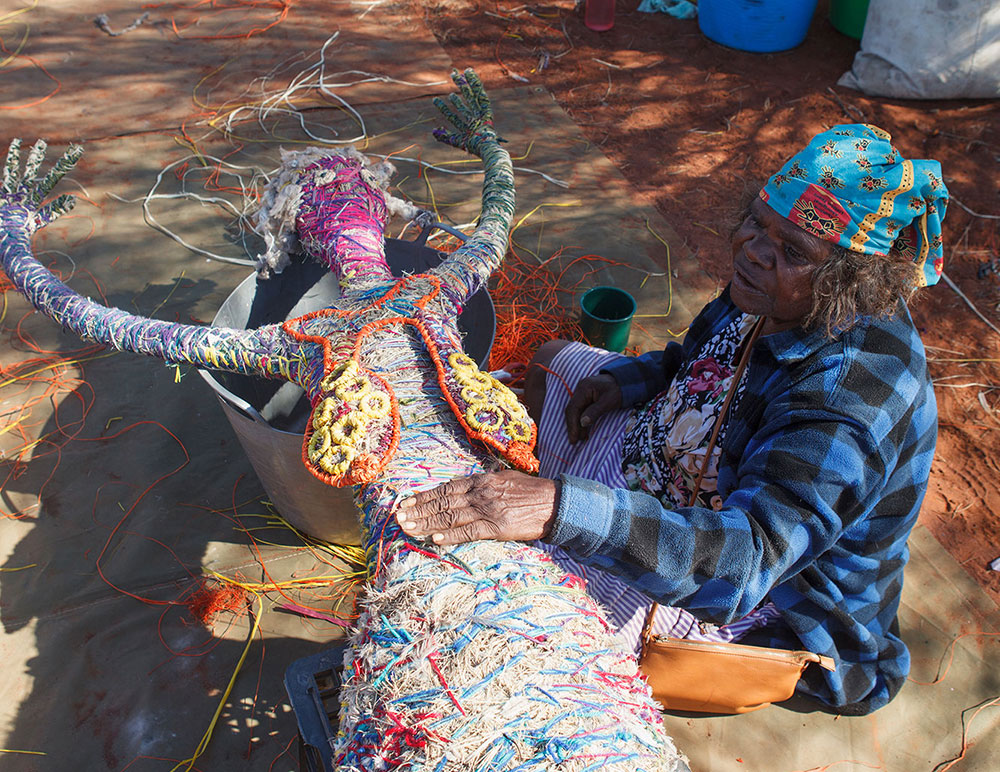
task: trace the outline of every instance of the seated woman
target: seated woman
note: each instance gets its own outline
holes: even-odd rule
[[[404,531],[444,545],[481,538],[544,540],[610,609],[625,636],[636,642],[650,601],[662,602],[653,633],[809,650],[835,659],[835,673],[809,666],[797,689],[843,713],[862,714],[883,706],[896,695],[909,669],[909,654],[898,634],[897,615],[909,535],[925,492],[936,439],[936,406],[923,348],[905,305],[919,286],[936,283],[942,268],[941,224],[948,196],[936,161],[902,159],[885,131],[869,125],[844,125],[818,135],[765,184],[732,239],[732,282],[694,320],[683,342],[633,359],[564,340],[544,345],[533,362],[526,398],[539,423],[540,478],[509,471],[456,480],[405,501],[398,515]],[[727,392],[734,392],[708,463],[703,461]],[[737,384],[733,375],[742,349],[749,347],[748,365]]]

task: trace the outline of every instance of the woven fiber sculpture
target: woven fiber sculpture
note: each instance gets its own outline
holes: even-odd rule
[[[455,321],[466,300],[483,285],[505,256],[514,209],[513,167],[494,130],[490,103],[474,71],[452,75],[462,95],[435,101],[454,128],[435,137],[482,158],[485,172],[481,215],[473,236],[432,272],[393,279],[384,259],[386,199],[373,170],[357,157],[308,152],[288,155],[259,219],[272,254],[298,245],[337,274],[343,291],[333,306],[281,324],[249,331],[184,325],[138,317],[82,298],[54,276],[31,255],[31,235],[71,207],[67,195],[43,205],[43,200],[83,151],[74,146],[40,179],[44,143],[32,147],[21,175],[19,142],[11,143],[0,193],[0,259],[11,281],[39,311],[83,337],[111,347],[198,366],[295,382],[307,392],[314,410],[304,438],[303,463],[330,486],[355,485],[370,579],[359,601],[360,618],[345,661],[336,762],[341,770],[565,770],[677,771],[688,768],[664,730],[658,709],[632,655],[616,649],[612,629],[578,577],[564,574],[544,553],[526,544],[484,541],[447,549],[412,541],[395,524],[397,502],[434,479],[467,475],[508,465],[533,472],[535,428],[515,396],[463,353]]]

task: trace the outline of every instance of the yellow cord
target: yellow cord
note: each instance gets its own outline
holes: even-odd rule
[[[0,382],[0,389],[11,384],[42,372],[64,366],[68,366],[72,365],[104,358],[118,354],[118,351],[111,351],[85,358],[63,360],[16,377]]]
[[[191,757],[180,762],[170,771],[175,772],[186,764],[186,770],[190,771],[196,761],[206,750],[219,719],[259,629],[261,618],[263,614],[263,599],[258,593],[253,592],[259,604],[258,612],[255,617],[253,626],[247,639],[246,644],[229,682],[221,698],[208,727]]]
[[[27,417],[22,415],[16,420],[0,429],[0,435],[2,435],[16,427],[20,423]]]
[[[7,58],[0,62],[0,67],[4,67],[18,56],[19,56],[25,45],[30,33],[30,26],[26,23],[23,37],[15,49]],[[35,8],[38,4],[38,0],[34,0],[30,6],[11,12],[0,18],[0,25],[4,24],[9,20],[21,14],[27,13]]]
[[[666,273],[668,284],[668,306],[666,311],[661,315],[665,317],[670,315],[672,307],[673,295],[671,256],[671,251],[669,243],[665,240],[651,227],[648,218],[645,221],[645,226],[654,237],[664,245],[666,251],[667,269]],[[687,328],[680,332],[676,333],[668,328],[667,333],[672,337],[677,338],[682,336],[686,333]],[[651,315],[639,315],[640,317]],[[653,316],[661,316],[658,314]]]
[[[532,255],[538,262],[542,262],[540,255],[526,247],[517,243],[514,237],[514,233],[533,215],[540,209],[544,207],[576,207],[581,206],[581,202],[576,201],[572,202],[564,202],[542,203],[535,207],[519,219],[517,223],[511,228],[510,237],[511,243],[526,252]]]

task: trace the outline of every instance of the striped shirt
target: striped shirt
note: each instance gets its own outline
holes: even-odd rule
[[[571,393],[582,379],[595,374],[603,367],[617,360],[620,355],[574,342],[562,349],[552,361],[546,379],[546,393],[539,427],[537,451],[540,463],[540,476],[554,478],[566,474],[598,482],[613,488],[629,487],[623,474],[622,445],[628,426],[634,418],[634,411],[626,409],[606,413],[594,426],[587,440],[570,444],[564,415]],[[539,542],[535,545],[550,553],[554,561],[565,570],[584,579],[588,594],[602,606],[608,619],[617,629],[617,639],[622,648],[638,653],[641,645],[641,634],[652,603],[648,597],[614,574],[581,563],[559,547]],[[688,611],[679,607],[659,606],[650,629],[653,635],[713,642],[733,642],[741,640],[747,633],[779,618],[773,605],[768,603],[743,618],[722,626],[704,622]]]

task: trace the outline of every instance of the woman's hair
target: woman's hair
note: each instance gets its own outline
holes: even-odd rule
[[[919,273],[913,262],[891,250],[886,257],[861,254],[831,243],[831,257],[816,268],[812,278],[813,298],[812,309],[802,324],[808,329],[824,327],[828,337],[851,328],[861,316],[889,318],[896,312],[900,298],[907,303],[918,289]]]
[[[919,288],[919,273],[914,263],[892,249],[886,257],[857,253],[829,241],[831,257],[818,266],[812,277],[813,305],[802,326],[808,329],[825,328],[826,335],[830,338],[849,329],[862,317],[888,318],[896,312],[900,298],[908,303]],[[750,205],[758,194],[751,184],[745,189],[738,217],[732,224],[731,238],[750,214]]]

